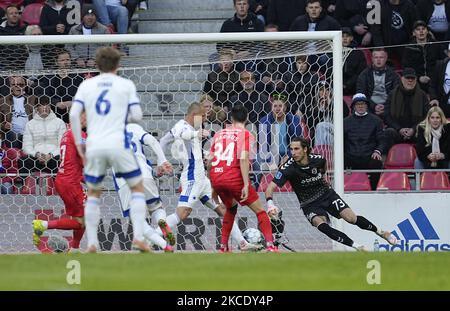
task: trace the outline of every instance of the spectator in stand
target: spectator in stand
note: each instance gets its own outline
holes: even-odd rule
[[[268,95],[260,92],[255,89],[256,84],[256,80],[254,72],[249,71],[244,71],[240,73],[240,77],[241,91],[237,94],[233,95],[230,99],[231,105],[233,107],[237,104],[241,104],[249,111],[248,117],[248,121],[252,124],[257,127],[259,119],[260,119],[264,116],[271,111],[271,104]]]
[[[104,25],[111,29],[114,29],[114,24],[118,34],[125,34],[128,32],[129,22],[129,12],[126,6],[128,0],[92,0],[92,2],[98,15],[99,21]],[[137,2],[134,0],[132,4],[136,6]]]
[[[20,174],[28,174],[33,171],[47,171],[51,173],[56,173],[58,168],[60,157],[60,145],[61,139],[66,129],[65,123],[54,114],[51,110],[49,98],[45,96],[41,96],[38,100],[36,104],[34,117],[26,125],[23,141],[23,150],[26,156],[20,159]]]
[[[443,112],[439,107],[433,107],[428,111],[426,119],[419,124],[417,128],[417,141],[416,145],[417,157],[415,161],[415,169],[435,169],[440,168],[445,169],[450,168],[449,164],[450,154],[450,124]]]
[[[302,134],[301,119],[297,116],[290,113],[288,108],[287,95],[278,93],[273,93],[270,98],[271,106],[271,112],[260,119],[258,135],[259,149],[258,158],[259,164],[266,163],[269,169],[276,169],[281,160],[289,154],[289,145],[292,138],[301,136]]]
[[[21,76],[11,76],[9,78],[10,94],[5,97],[0,96],[0,113],[1,135],[0,137],[4,144],[8,148],[16,148],[21,149],[22,147],[23,136],[26,124],[33,116],[33,110],[36,100],[35,96],[30,96],[26,94],[26,80]]]
[[[72,98],[74,97],[79,86],[83,80],[82,76],[77,73],[70,73],[71,63],[71,57],[69,52],[64,49],[58,49],[56,52],[56,61],[57,69],[55,75],[47,75],[40,78],[38,83],[40,84],[38,94],[42,94],[42,93],[51,98],[51,104],[53,112],[55,112],[56,116],[68,124],[69,120],[69,111],[72,104]]]
[[[438,60],[442,59],[441,54],[443,55],[440,50],[441,44],[433,44],[435,41],[430,33],[429,33],[427,24],[423,21],[420,20],[415,22],[414,26],[413,37],[410,43],[411,45],[405,46],[404,53],[402,60],[402,64],[404,68],[409,67],[415,69],[418,75],[418,81],[421,88],[427,93],[432,74]]]
[[[320,0],[306,0],[306,14],[297,17],[293,22],[290,27],[290,31],[319,31],[336,30],[340,30],[341,27],[337,20],[330,16],[325,13],[327,12],[323,10],[322,3]]]
[[[348,27],[352,30],[354,38],[357,46],[370,46],[372,41],[372,37],[366,17],[368,13],[367,7],[368,1],[366,0],[336,0],[336,7],[335,14],[334,16],[340,24],[344,27]]]
[[[219,66],[209,73],[204,85],[203,91],[212,97],[216,105],[218,105],[227,111],[231,111],[231,107],[230,98],[240,90],[239,77],[239,73],[234,68],[233,60],[234,56],[233,51],[224,49],[220,51]]]
[[[366,67],[366,62],[364,54],[361,50],[356,49],[356,43],[353,39],[353,34],[350,28],[346,27],[342,27],[342,42],[344,48],[349,48],[353,49],[348,56],[344,64],[343,71],[343,91],[344,95],[352,95],[356,93],[356,85],[358,77],[361,73]]]
[[[25,26],[21,25],[20,14],[19,9],[14,5],[10,5],[5,8],[6,20],[0,24],[0,35],[23,35],[25,31]]]
[[[249,11],[253,13],[262,21],[264,25],[266,25],[267,11],[269,0],[250,0],[249,6],[250,5]]]
[[[249,0],[233,0],[234,5],[235,13],[233,17],[226,20],[222,25],[220,31],[221,33],[236,32],[264,32],[264,23],[253,13],[249,11]],[[236,59],[242,59],[248,56],[248,51],[253,45],[253,43],[247,42],[238,42],[240,43],[217,44],[217,50],[219,51],[225,47],[228,49],[233,49],[236,53]],[[240,69],[248,69],[245,62],[242,64],[236,64],[243,67]]]
[[[28,56],[28,51],[24,45],[3,45],[0,51],[0,70],[23,70]],[[21,25],[20,17],[20,13],[17,7],[13,5],[8,5],[5,10],[6,14],[6,19],[0,26],[0,35],[4,36],[7,35],[24,35],[25,31],[25,26]]]
[[[297,17],[305,14],[306,0],[270,0],[267,13],[267,24],[273,24],[278,26],[279,31],[289,31],[290,27],[292,23]]]
[[[431,101],[430,102],[430,106],[439,106],[443,111],[446,117],[446,118],[450,118],[450,54],[450,43],[449,45],[446,58],[437,62],[430,83],[429,92]]]
[[[108,28],[97,21],[96,12],[91,8],[84,8],[81,15],[82,19],[81,24],[72,27],[69,32],[69,35],[86,35],[109,34],[110,32]],[[101,44],[67,44],[66,47],[70,52],[71,56],[75,61],[79,68],[95,68],[95,54],[97,49],[103,45]]]
[[[374,49],[372,52],[372,65],[364,70],[358,77],[356,89],[356,93],[362,93],[366,95],[370,103],[369,110],[384,120],[384,106],[390,92],[398,85],[400,80],[399,77],[394,70],[386,65],[388,56],[387,57],[387,52],[381,49]]]
[[[418,19],[425,21],[437,41],[441,41],[448,40],[447,33],[449,29],[450,17],[450,3],[446,0],[419,0],[416,5],[417,15]]]
[[[39,26],[40,26],[44,35],[63,35],[68,34],[71,26],[75,25],[75,21],[70,20],[69,24],[68,14],[72,11],[66,6],[67,2],[66,0],[48,0],[42,9]]]
[[[320,79],[319,75],[315,72],[311,71],[310,65],[308,62],[308,56],[304,55],[299,55],[295,57],[295,65],[292,70],[283,75],[282,80],[284,88],[284,92],[288,94],[288,101],[290,104],[290,113],[301,116],[305,111],[306,107],[312,100],[314,96],[314,87],[316,86]]]
[[[314,146],[319,145],[332,145],[334,140],[333,109],[334,105],[332,97],[332,89],[328,82],[324,81],[319,81],[314,92],[313,100],[306,106],[303,116],[306,120],[309,130],[309,135]],[[343,114],[344,118],[349,115],[349,110],[346,104],[342,102],[343,108]]]
[[[30,76],[29,74],[28,78],[36,81],[37,77],[34,73],[38,71],[43,70],[44,68],[42,57],[42,45],[27,45],[28,53],[28,57],[25,64],[25,70],[33,72]],[[43,35],[41,28],[37,25],[31,25],[26,27],[25,35]]]
[[[326,14],[325,10],[323,10],[322,3],[320,0],[307,0],[306,9],[306,14],[298,17],[295,19],[290,28],[291,31],[318,31],[341,30],[341,27],[337,21],[332,17]],[[309,62],[313,71],[319,71],[329,77],[331,76],[332,60],[331,62],[332,54],[325,54],[319,50],[313,42],[306,47],[307,52],[310,54],[310,58]]]
[[[373,45],[378,47],[387,46],[403,45],[408,43],[413,30],[413,25],[417,18],[416,9],[413,3],[408,0],[381,0],[381,24],[372,24],[370,29],[373,36]],[[400,60],[403,54],[402,46],[397,48],[390,48],[388,55],[394,59]]]
[[[344,159],[345,167],[353,170],[366,169],[383,169],[382,156],[387,150],[387,143],[383,128],[383,123],[381,119],[368,111],[369,101],[364,94],[358,93],[353,96],[352,103],[352,115],[344,118]],[[376,190],[380,174],[378,173],[373,173],[369,175],[372,190]]]
[[[429,103],[427,95],[421,89],[417,84],[417,76],[414,68],[405,68],[401,79],[401,83],[391,92],[385,105],[385,122],[387,126],[386,133],[390,146],[394,144],[407,142],[410,143],[415,143],[416,139],[416,129],[418,124],[426,117],[429,107]]]
[[[264,57],[258,62],[256,70],[261,77],[261,84],[258,84],[257,88],[258,90],[261,85],[261,89],[267,93],[267,94],[271,94],[277,90],[281,91],[283,87],[282,80],[282,76],[289,71],[293,64],[293,57],[288,57],[268,58]],[[269,54],[275,51],[279,51],[282,47],[278,41],[268,41],[263,43],[261,50],[261,54],[267,53]],[[265,32],[278,32],[278,25],[270,24],[265,27]]]

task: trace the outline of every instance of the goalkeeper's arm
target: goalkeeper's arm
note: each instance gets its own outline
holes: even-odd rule
[[[267,203],[267,212],[270,218],[271,217],[272,218],[277,216],[279,211],[278,207],[274,204],[272,197],[274,191],[277,186],[274,182],[271,182],[267,188],[265,192],[265,195]]]

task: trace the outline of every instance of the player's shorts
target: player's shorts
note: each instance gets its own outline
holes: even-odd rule
[[[84,205],[86,198],[86,196],[81,185],[82,184],[76,184],[68,182],[65,180],[56,178],[55,183],[56,190],[63,201],[65,206],[65,213],[70,216],[75,217],[84,217]]]
[[[180,180],[181,186],[181,191],[178,203],[178,207],[188,207],[193,208],[194,204],[199,201],[203,204],[207,202],[212,199],[212,190],[210,180],[206,177],[194,180]]]
[[[212,186],[216,192],[219,196],[223,203],[227,208],[231,208],[233,205],[233,201],[236,200],[240,205],[244,205],[248,206],[250,205],[259,199],[258,194],[253,186],[249,184],[249,190],[248,197],[245,201],[241,202],[241,196],[243,187],[243,183],[216,183],[218,184],[213,183]]]
[[[329,214],[338,219],[341,219],[340,213],[345,209],[350,207],[347,204],[334,190],[331,190],[315,201],[302,207],[304,214],[311,224],[314,217],[317,216],[325,216],[329,222]]]
[[[137,185],[142,180],[141,171],[134,154],[131,149],[96,149],[92,150],[87,150],[86,157],[87,162],[84,171],[86,183],[92,188],[99,188],[102,181],[106,174],[108,168],[112,167],[116,173],[116,177],[121,177],[125,179],[130,187]]]
[[[161,207],[162,205],[159,193],[159,190],[154,179],[152,178],[144,178],[143,180],[145,197],[148,209],[151,212]],[[120,203],[124,216],[128,215],[129,205],[130,207],[131,195],[132,193],[129,187],[124,185],[116,191],[118,192]]]

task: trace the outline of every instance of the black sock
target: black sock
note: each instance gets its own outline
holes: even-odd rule
[[[356,225],[360,228],[364,230],[367,230],[372,231],[376,233],[377,231],[377,227],[372,223],[368,220],[362,216],[357,216],[357,218],[355,224]]]
[[[348,246],[352,247],[353,243],[354,243],[352,239],[351,239],[344,233],[331,227],[326,223],[322,223],[317,227],[319,231],[320,231],[326,235],[330,238],[338,242]]]

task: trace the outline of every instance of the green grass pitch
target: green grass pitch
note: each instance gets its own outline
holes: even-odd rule
[[[344,252],[342,253],[295,253],[263,254],[259,253],[245,254],[184,253],[166,254],[118,254],[0,255],[0,290],[183,290],[373,290],[450,290],[450,253],[366,253]],[[69,269],[65,267],[70,260],[78,260],[81,267],[81,285],[70,285],[65,281]],[[379,285],[368,285],[366,276],[372,269],[366,268],[369,260],[378,260],[380,264],[381,277]]]

